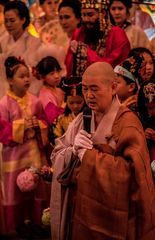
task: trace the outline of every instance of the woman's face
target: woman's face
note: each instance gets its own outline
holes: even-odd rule
[[[76,18],[75,14],[72,8],[70,7],[62,7],[59,12],[59,20],[61,25],[63,29],[68,35],[70,37],[80,21],[80,19],[78,18]]]
[[[144,60],[144,64],[140,72],[141,76],[143,81],[147,81],[151,80],[151,78],[154,72],[154,66],[152,58],[150,55],[151,54],[149,54],[145,52],[146,53],[143,53]]]
[[[110,7],[110,14],[111,14],[115,24],[119,26],[122,26],[125,21],[126,21],[128,17],[127,10],[126,6],[121,2],[119,1],[113,1],[112,5]]]
[[[12,10],[6,11],[4,15],[4,20],[5,26],[10,35],[14,36],[13,37],[18,39],[18,35],[20,37],[24,31],[23,26],[23,25],[25,22],[25,18],[21,19],[18,14],[18,11],[14,9]]]
[[[45,14],[49,19],[53,19],[56,15],[57,6],[54,0],[45,0],[43,4],[41,6]]]

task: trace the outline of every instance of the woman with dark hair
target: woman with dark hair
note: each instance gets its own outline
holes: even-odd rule
[[[0,47],[1,51],[0,58],[0,62],[2,71],[1,72],[1,79],[7,80],[4,72],[4,62],[7,57],[12,55],[14,56],[23,58],[27,65],[32,66],[34,66],[37,61],[37,52],[39,48],[41,45],[41,41],[37,38],[33,36],[29,33],[27,28],[28,28],[30,21],[29,9],[27,7],[24,2],[15,0],[7,3],[4,8],[4,23],[7,31],[4,35],[0,40]],[[0,94],[0,96],[3,96],[5,91],[8,86],[7,81],[3,84],[4,89],[1,89]]]
[[[129,52],[129,57],[130,57],[136,54],[143,56],[144,60],[144,63],[142,69],[140,73],[141,80],[140,85],[143,82],[150,81],[154,81],[155,79],[155,64],[153,56],[150,50],[146,48],[142,47],[138,47],[133,49]]]
[[[125,31],[131,46],[131,48],[140,47],[149,47],[149,40],[143,30],[137,26],[132,25],[128,19],[129,19],[130,13],[129,11],[132,6],[132,1],[130,0],[110,0],[110,4],[109,8],[110,16],[112,24],[120,27],[124,29]]]
[[[78,0],[63,0],[60,4],[58,8],[59,20],[60,23],[63,29],[67,34],[69,38],[73,35],[72,34],[76,28],[80,26],[81,20],[81,2]]]

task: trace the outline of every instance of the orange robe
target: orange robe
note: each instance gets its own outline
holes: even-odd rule
[[[65,187],[61,186],[58,181],[58,177],[70,160],[72,155],[75,136],[83,127],[83,119],[82,114],[79,114],[76,119],[72,122],[64,136],[57,139],[57,143],[52,155],[53,166],[54,168],[51,199],[51,215],[52,239],[59,240],[83,240],[87,239],[92,240],[155,240],[155,195],[152,177],[150,167],[150,161],[143,129],[139,120],[135,114],[128,109],[113,102],[108,113],[103,118],[95,131],[91,128],[92,139],[94,146],[92,150],[87,150],[83,158],[77,180],[77,186],[71,192],[71,186]],[[70,231],[68,233],[68,223],[71,223]],[[73,197],[75,206],[71,203],[71,197]],[[70,220],[69,216],[72,210],[73,214]],[[62,196],[62,190],[66,191]],[[73,192],[76,188],[77,187],[77,191]]]
[[[82,161],[80,172],[78,176],[78,182],[76,200],[76,206],[73,218],[73,223],[72,240],[85,240],[89,235],[89,240],[155,240],[155,193],[150,168],[150,161],[143,131],[138,119],[135,115],[125,108],[121,108],[118,113],[112,128],[112,137],[116,143],[116,147],[115,152],[106,145],[101,145],[91,150],[87,150]]]

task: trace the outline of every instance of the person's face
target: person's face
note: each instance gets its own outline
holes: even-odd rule
[[[49,73],[45,76],[43,78],[44,82],[48,84],[49,86],[54,87],[58,86],[61,80],[61,71],[56,70],[54,71],[53,71]]]
[[[111,14],[116,25],[121,26],[127,18],[128,17],[127,10],[126,6],[121,2],[119,1],[114,1],[110,7],[110,14]]]
[[[78,96],[78,95],[76,96],[68,96],[67,99],[67,105],[69,109],[70,109],[73,114],[74,112],[74,115],[78,115],[82,108],[84,104],[84,100],[82,96]]]
[[[70,37],[77,26],[80,21],[80,19],[76,17],[72,8],[70,7],[62,7],[59,12],[59,20],[62,27],[65,32],[66,32]]]
[[[99,14],[97,10],[93,9],[89,8],[91,9],[82,9],[81,13],[82,15],[82,20],[83,24],[87,29],[91,29],[95,27],[94,26],[99,18]]]
[[[148,103],[146,105],[149,117],[155,117],[155,100],[154,102]]]
[[[10,86],[15,94],[18,96],[23,96],[26,92],[28,89],[30,85],[30,75],[29,71],[27,67],[23,65],[19,65],[18,69],[16,70],[12,79],[10,79],[9,84],[10,82]]]
[[[135,83],[127,84],[126,82],[121,75],[117,74],[116,75],[116,84],[117,82],[116,89],[116,94],[117,94],[120,101],[122,102],[126,100],[131,94],[132,96],[133,89],[134,91]]]
[[[46,16],[48,16],[52,18],[56,15],[57,6],[54,0],[45,0],[45,1],[41,6]]]
[[[140,72],[141,76],[143,80],[144,81],[148,81],[150,80],[152,76],[154,71],[154,67],[152,57],[151,58],[150,54],[147,53],[143,53],[144,61],[143,67],[142,68]]]
[[[84,75],[82,82],[82,89],[85,101],[88,106],[89,107],[95,112],[106,113],[106,112],[111,104],[113,96],[115,95],[116,91],[116,87],[114,83],[107,83],[105,77],[103,76],[94,76],[89,75],[85,76]]]
[[[8,10],[10,11],[6,11],[4,15],[4,20],[5,26],[10,35],[12,35],[14,37],[19,36],[24,32],[23,25],[25,21],[25,18],[21,19],[18,14],[18,11],[16,10]]]

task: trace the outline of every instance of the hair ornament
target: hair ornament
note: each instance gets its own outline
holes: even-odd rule
[[[155,94],[155,84],[153,83],[148,83],[148,84],[144,86],[143,91],[146,98],[148,99],[149,103],[150,103],[154,100]]]

